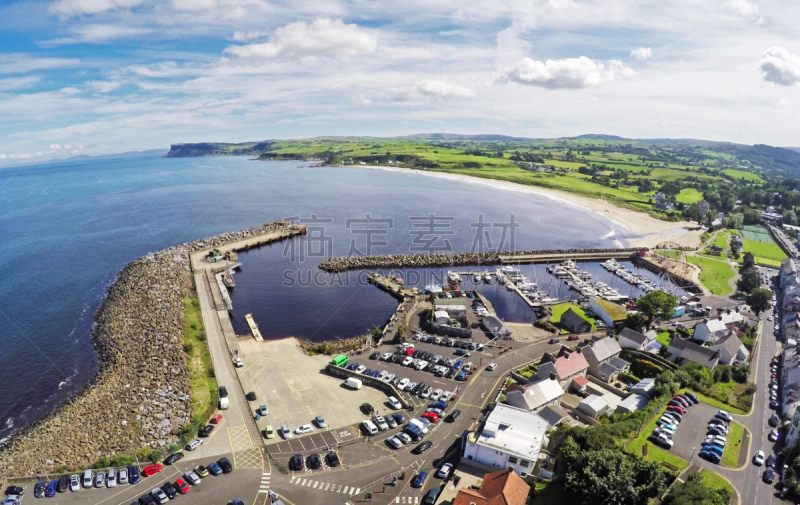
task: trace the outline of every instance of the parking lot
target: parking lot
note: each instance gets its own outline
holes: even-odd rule
[[[246,391],[255,391],[257,399],[249,403],[253,414],[261,403],[268,407],[269,414],[257,421],[260,431],[271,425],[276,432],[283,423],[293,430],[301,425],[310,424],[317,415],[322,416],[331,430],[360,423],[364,417],[356,407],[365,402],[378,406],[386,402],[387,396],[377,389],[366,387],[356,390],[345,388],[342,380],[327,375],[322,372],[330,361],[330,355],[307,356],[294,338],[275,341],[257,342],[251,339],[240,342],[246,365],[241,371],[241,380]],[[281,437],[267,441],[268,444],[281,442]],[[315,426],[315,431],[321,431]]]
[[[689,408],[688,412],[684,415],[675,432],[673,439],[674,444],[670,452],[675,454],[688,461],[693,456],[697,456],[701,449],[701,445],[706,437],[707,427],[708,423],[717,413],[720,409],[701,402]],[[729,443],[735,443],[739,441],[729,441]]]
[[[220,456],[206,460],[193,462],[182,460],[174,465],[166,466],[161,472],[149,477],[142,477],[138,484],[121,484],[113,488],[82,489],[76,492],[58,493],[52,503],[65,504],[124,505],[136,502],[139,497],[169,481],[174,483],[176,479],[182,478],[183,473],[196,467],[217,460]],[[197,504],[228,503],[234,498],[241,498],[247,503],[252,503],[253,498],[257,495],[264,475],[262,470],[248,469],[235,469],[232,473],[216,476],[210,475],[202,479],[200,483],[191,487],[186,495],[180,495],[169,501],[188,505]],[[26,492],[22,503],[34,502],[33,491],[34,483],[25,484]],[[225,455],[232,461],[232,454]]]

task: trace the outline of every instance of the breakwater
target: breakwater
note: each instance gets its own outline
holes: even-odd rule
[[[12,435],[0,449],[0,477],[32,475],[62,468],[84,468],[101,458],[130,453],[144,447],[164,450],[180,442],[180,433],[192,424],[191,390],[186,353],[183,346],[184,296],[194,296],[189,254],[195,252],[291,227],[288,222],[276,222],[245,230],[237,231],[169,248],[133,261],[124,268],[107,291],[105,300],[96,314],[92,331],[92,340],[100,362],[100,370],[83,391],[31,425]]]
[[[509,252],[434,254],[406,254],[342,257],[332,258],[321,263],[318,268],[328,272],[338,272],[351,270],[387,268],[417,268],[495,265],[522,262],[532,262],[538,256],[544,256],[551,257],[554,261],[557,256],[584,255],[586,260],[591,260],[591,255],[617,254],[629,255],[643,249],[633,248],[626,249],[611,248],[607,249],[571,249],[549,250],[534,250]]]

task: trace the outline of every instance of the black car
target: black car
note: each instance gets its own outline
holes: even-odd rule
[[[770,427],[777,427],[780,421],[780,419],[777,414],[773,414],[770,418],[768,422]]]
[[[178,452],[171,454],[164,459],[163,463],[166,465],[171,465],[178,461],[184,457],[184,454],[181,452]]]
[[[469,352],[463,349],[459,348],[453,353],[457,356],[463,356],[467,354]]]
[[[205,426],[199,430],[198,435],[205,438],[210,436],[214,429],[214,425],[207,425]]]
[[[445,378],[449,379],[453,377],[456,373],[456,370],[451,368],[452,369],[449,369],[445,375]]]
[[[772,484],[774,480],[775,476],[775,472],[772,468],[768,468],[764,471],[763,476],[763,480],[765,483]]]
[[[138,500],[139,505],[153,505],[156,503],[153,497],[148,493],[140,497]]]
[[[340,465],[340,461],[338,456],[335,452],[331,452],[327,454],[326,455],[326,461],[329,467],[333,468],[338,466]]]
[[[775,410],[779,408],[780,404],[776,401],[771,401],[769,404],[769,408]]]
[[[374,408],[371,404],[367,403],[363,403],[360,407],[363,413],[368,414],[372,414],[370,413],[374,412]]]
[[[418,395],[421,390],[427,386],[424,383],[420,382],[411,390],[411,394],[414,395]]]
[[[177,488],[171,482],[167,481],[167,482],[163,484],[161,488],[168,497],[169,499],[173,499],[177,496],[178,492]]]
[[[765,462],[765,466],[775,469],[776,465],[776,458],[774,454],[770,454],[767,458]]]
[[[373,353],[369,356],[369,359],[373,360],[377,360],[379,358],[380,354],[380,352],[377,352],[377,351]]]
[[[299,454],[295,454],[291,459],[289,465],[291,469],[296,471],[303,470],[304,466],[303,456]]]
[[[698,398],[692,393],[690,392],[686,392],[682,394],[687,397],[693,401],[695,403],[699,403],[699,402]]]
[[[218,460],[217,463],[223,473],[231,473],[233,469],[232,465],[228,459],[224,457]]]
[[[224,398],[228,397],[228,394],[227,390],[225,386],[221,386],[218,388],[219,396],[220,398]]]
[[[5,494],[6,496],[13,495],[21,496],[24,495],[25,490],[23,487],[17,486],[10,486],[6,489]]]
[[[315,454],[311,454],[307,459],[307,462],[308,468],[313,469],[318,469],[320,468],[322,464],[320,456],[318,454],[314,453]]]
[[[40,498],[44,497],[46,485],[46,481],[39,481],[35,484],[34,491],[34,496],[38,498]]]
[[[246,399],[249,401],[254,401],[258,398],[257,397],[255,392],[248,392],[246,395]]]
[[[556,344],[560,341],[556,338],[552,338],[547,342],[550,344]]]
[[[69,476],[65,475],[63,475],[59,478],[57,486],[57,492],[59,493],[63,493],[69,490]]]
[[[421,443],[415,448],[410,452],[412,452],[416,454],[421,454],[426,451],[430,449],[433,445],[433,443],[429,441],[426,441]]]
[[[454,422],[461,414],[460,410],[456,409],[455,408],[445,419],[446,422]]]

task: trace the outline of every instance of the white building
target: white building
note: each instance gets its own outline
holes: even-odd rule
[[[511,468],[522,477],[526,477],[533,469],[545,440],[548,422],[536,414],[504,404],[497,404],[486,420],[482,432],[473,432],[468,435],[464,454],[465,458],[492,468],[503,469]]]
[[[564,393],[558,381],[551,378],[531,384],[527,384],[524,388],[520,388],[513,385],[507,389],[506,399],[506,403],[512,406],[532,412],[536,413],[548,406],[558,406]]]
[[[450,323],[450,316],[448,312],[443,310],[438,310],[434,312],[435,323],[442,324],[446,325]]]
[[[607,401],[602,396],[596,395],[591,395],[581,401],[578,406],[578,410],[583,413],[592,418],[594,418],[608,411],[609,405]]]
[[[464,305],[452,304],[454,305],[442,304],[435,304],[435,312],[439,312],[442,311],[446,312],[455,318],[465,316],[466,314],[466,306]]]
[[[713,319],[706,322],[700,323],[695,326],[694,329],[693,339],[702,342],[714,341],[723,336],[727,329],[726,325],[719,319]]]

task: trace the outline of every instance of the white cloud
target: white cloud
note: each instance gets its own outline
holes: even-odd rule
[[[57,45],[83,43],[103,43],[122,38],[131,38],[152,33],[152,29],[146,28],[129,27],[116,25],[93,24],[76,26],[72,31],[73,35],[40,42],[39,46],[48,47]]]
[[[757,16],[759,15],[759,8],[757,4],[749,0],[727,0],[727,7],[739,15],[744,17]]]
[[[225,53],[241,58],[261,60],[285,57],[296,57],[300,58],[312,56],[335,57],[366,53],[373,50],[377,44],[378,38],[373,31],[351,24],[346,24],[340,19],[318,19],[309,23],[300,21],[276,29],[271,35],[267,43],[232,46],[225,49]]]
[[[46,70],[58,68],[76,67],[81,65],[81,60],[64,58],[37,57],[26,53],[11,53],[7,54],[0,54],[0,74],[5,73],[25,73],[38,70]]]
[[[143,4],[146,0],[57,0],[49,4],[48,9],[51,13],[67,17],[88,14],[95,14],[118,9],[127,9]]]
[[[427,97],[443,100],[454,98],[467,98],[475,96],[475,92],[470,89],[463,86],[446,82],[439,80],[423,80],[411,86],[393,88],[389,89],[389,96],[392,101],[409,101],[416,100]]]
[[[266,37],[271,33],[267,31],[261,31],[255,30],[253,31],[235,31],[233,35],[233,40],[239,42],[243,42],[256,39]]]
[[[762,73],[763,80],[784,86],[790,86],[800,82],[800,57],[780,47],[772,47],[763,55],[758,66]]]
[[[40,82],[42,77],[36,76],[26,76],[24,77],[16,77],[0,79],[0,90],[7,91],[28,88]]]
[[[639,47],[632,50],[630,54],[631,57],[638,60],[645,60],[651,58],[653,54],[651,47]]]
[[[634,76],[634,71],[616,59],[605,62],[596,62],[585,56],[556,60],[537,61],[530,58],[524,58],[515,66],[509,69],[501,76],[501,80],[509,81],[549,89],[577,89],[598,86]]]

